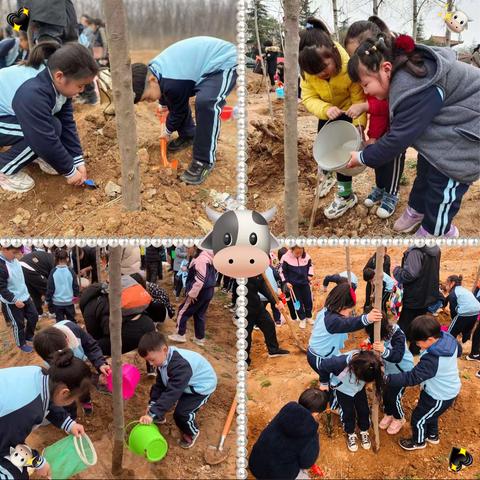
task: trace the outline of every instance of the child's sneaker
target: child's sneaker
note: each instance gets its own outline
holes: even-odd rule
[[[194,445],[198,437],[200,432],[198,432],[195,436],[185,435],[187,434],[182,434],[182,438],[179,442],[180,447],[186,449],[192,448]]]
[[[393,195],[386,192],[384,192],[382,197],[381,204],[377,210],[376,209],[376,214],[379,218],[384,219],[388,218],[393,214],[398,203],[399,199],[397,195]]]
[[[418,212],[409,206],[408,205],[406,209],[400,218],[394,224],[393,228],[396,232],[403,233],[409,233],[415,229],[423,221],[424,215]]]
[[[405,450],[411,451],[412,450],[422,449],[426,448],[426,444],[425,442],[421,443],[417,443],[413,441],[414,440],[410,438],[408,439],[400,439],[399,441],[399,445]]]
[[[392,415],[385,415],[382,419],[379,424],[379,428],[383,430],[385,430],[389,427],[392,422],[394,418]]]
[[[93,404],[90,402],[82,402],[82,408],[85,415],[89,416],[93,414]]]
[[[20,347],[19,348],[25,353],[32,353],[33,351],[33,350],[32,346],[25,344]]]
[[[188,168],[184,171],[180,177],[181,181],[187,184],[192,185],[199,185],[203,183],[212,169],[214,168],[214,165],[198,161],[192,159],[192,160]]]
[[[371,448],[371,443],[368,431],[360,431],[361,445],[363,449],[368,450]]]
[[[478,372],[477,370],[476,377],[480,378],[480,369]]]
[[[393,420],[387,430],[387,434],[394,435],[398,433],[406,422],[405,418],[401,418],[403,419],[393,419]]]
[[[457,227],[455,225],[451,224],[451,226],[448,232],[441,236],[443,238],[458,238],[459,236],[459,231]],[[416,237],[423,238],[428,238],[435,237],[435,235],[432,235],[421,226],[417,231],[415,235]]]
[[[308,319],[307,317],[307,323],[310,325],[314,325],[315,322],[313,318],[309,317]]]
[[[28,191],[34,188],[35,184],[34,180],[27,174],[21,171],[15,174],[9,175],[0,174],[0,187],[8,191],[19,193],[29,192]]]
[[[319,187],[318,197],[321,198],[326,197],[336,183],[336,178],[333,172],[327,172],[325,175],[323,180]]]
[[[348,197],[344,197],[336,196],[332,202],[324,211],[325,217],[329,219],[335,219],[340,217],[357,204],[358,200],[356,194],[352,194]]]
[[[364,205],[368,208],[370,208],[379,203],[382,201],[383,193],[384,195],[384,190],[376,186],[374,186],[372,190],[368,196],[364,201]]]
[[[193,342],[198,345],[201,346],[205,346],[205,338],[199,339],[195,337],[194,336]]]
[[[166,418],[164,417],[160,417],[162,418],[155,418],[153,421],[154,424],[161,425],[166,424]]]
[[[181,343],[186,343],[187,341],[187,340],[185,335],[180,335],[177,333],[169,335],[168,334],[168,339],[174,342]]]
[[[287,350],[283,350],[285,349],[278,348],[278,349],[268,353],[268,356],[272,358],[281,356],[288,355],[290,352]]]
[[[306,328],[306,320],[304,319],[305,320],[300,320],[299,323],[299,328],[304,329]]]
[[[467,361],[480,361],[480,354],[469,354],[471,355],[467,355],[466,358]]]
[[[439,435],[438,434],[436,435],[429,435],[426,437],[426,441],[432,444],[436,444],[435,445],[440,443]]]
[[[358,450],[357,437],[358,436],[354,433],[352,434],[348,434],[347,437],[347,447],[350,451],[355,452]]]
[[[50,165],[44,160],[40,158],[38,158],[32,162],[36,164],[37,164],[43,172],[48,174],[51,175],[59,175],[59,173]]]

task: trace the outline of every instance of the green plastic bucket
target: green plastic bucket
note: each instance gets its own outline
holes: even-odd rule
[[[129,450],[138,455],[145,457],[150,462],[157,462],[163,459],[167,453],[168,449],[168,443],[159,431],[158,426],[154,424],[146,425],[135,422],[129,424],[137,423],[130,432],[128,440],[128,446]]]
[[[44,450],[43,455],[50,465],[51,469],[51,479],[68,479],[90,467],[97,463],[97,455],[93,444],[87,435],[78,438],[72,435],[68,436],[49,446]]]

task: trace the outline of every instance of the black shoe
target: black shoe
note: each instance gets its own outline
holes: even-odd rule
[[[476,373],[476,377],[480,378],[480,370]]]
[[[400,439],[399,441],[399,445],[405,450],[411,451],[412,450],[422,449],[426,448],[426,444],[425,442],[421,443],[417,443],[415,442],[411,439]]]
[[[471,355],[467,355],[466,358],[467,361],[480,361],[480,354],[469,354]]]
[[[181,175],[180,179],[184,182],[188,184],[195,185],[199,185],[203,183],[213,167],[208,164],[194,160],[193,159],[187,170]]]
[[[269,357],[273,358],[276,357],[280,356],[287,355],[291,352],[287,351],[289,350],[281,349],[280,348],[276,350],[268,353]]]
[[[439,444],[440,442],[439,436],[438,434],[436,435],[430,435],[426,437],[426,441],[432,444]]]
[[[179,137],[175,139],[170,141],[167,146],[167,152],[174,153],[172,152],[177,152],[187,148],[193,145],[194,137]]]

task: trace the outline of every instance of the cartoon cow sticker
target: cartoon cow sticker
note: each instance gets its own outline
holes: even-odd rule
[[[264,213],[248,210],[228,211],[221,214],[207,207],[207,215],[214,224],[213,230],[201,241],[200,248],[213,251],[213,264],[216,270],[225,275],[235,278],[251,277],[264,273],[270,262],[269,252],[273,249],[278,248],[279,244],[270,232],[267,224],[274,216],[276,209],[273,208]]]
[[[444,20],[446,25],[448,29],[455,33],[461,34],[464,30],[468,29],[468,22],[472,21],[467,14],[459,10],[452,12],[447,12],[444,16]]]

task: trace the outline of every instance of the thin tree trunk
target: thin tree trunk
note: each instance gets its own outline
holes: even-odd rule
[[[338,11],[337,0],[332,0],[333,13],[334,35],[336,41],[338,42],[339,40],[339,34],[338,15]]]
[[[96,246],[96,266],[98,282],[101,282],[101,254],[100,247],[98,246]]]
[[[122,327],[121,302],[121,266],[122,248],[118,246],[110,249],[109,262],[109,299],[110,317],[109,321],[112,365],[113,391],[113,400],[112,398],[114,426],[113,429],[112,472],[113,476],[120,476],[122,472],[124,433],[124,414],[122,390],[122,360],[121,356],[122,348],[122,339],[121,335]]]
[[[412,37],[416,42],[418,30],[418,14],[419,16],[418,7],[418,0],[413,0],[413,4],[412,8],[413,12],[412,31]]]
[[[348,246],[345,247],[346,259],[346,265],[348,282],[351,286],[352,281],[351,276],[351,270],[350,251],[350,247]]]
[[[372,8],[373,15],[378,16],[379,5],[378,4],[378,0],[373,0],[373,10]]]
[[[384,247],[377,247],[376,257],[374,285],[374,307],[382,312],[383,275],[383,268],[385,249]],[[379,401],[375,393],[374,395],[372,409],[372,420],[375,440],[374,445],[374,451],[378,452],[380,448],[379,421]],[[375,322],[374,327],[374,342],[381,341],[381,322]]]
[[[79,248],[80,247],[76,246],[76,254],[77,272],[77,277],[79,289],[81,289],[81,283],[80,264],[80,259]]]
[[[451,46],[451,32],[449,28],[447,27],[446,26],[445,32],[446,46],[449,47]],[[454,4],[454,0],[447,0],[447,12],[452,12],[453,10]]]
[[[284,198],[285,212],[285,229],[287,236],[298,236],[298,222],[299,218],[298,209],[298,130],[297,126],[298,104],[298,78],[299,74],[298,65],[299,33],[299,13],[300,9],[299,0],[285,0],[284,4],[285,26],[286,35],[285,44],[285,99],[284,142],[284,166],[285,188]]]
[[[127,26],[127,20],[123,0],[104,0],[104,12],[106,24],[107,38],[109,48],[110,62],[115,110],[116,114],[117,135],[120,153],[122,176],[122,194],[124,206],[128,211],[137,211],[141,209],[140,188],[140,175],[137,151],[137,138],[135,112],[132,97],[132,84],[131,65]]]
[[[266,62],[264,62],[259,32],[258,23],[258,17],[256,0],[253,1],[255,19],[254,17],[258,52],[260,59],[262,69],[263,77],[263,82],[264,80],[267,95],[269,108],[270,117],[273,119],[273,110],[272,103],[270,95],[270,88],[269,83],[267,79]]]
[[[472,291],[473,292],[475,292],[477,284],[480,279],[480,264],[477,269],[476,275],[473,286]]]

